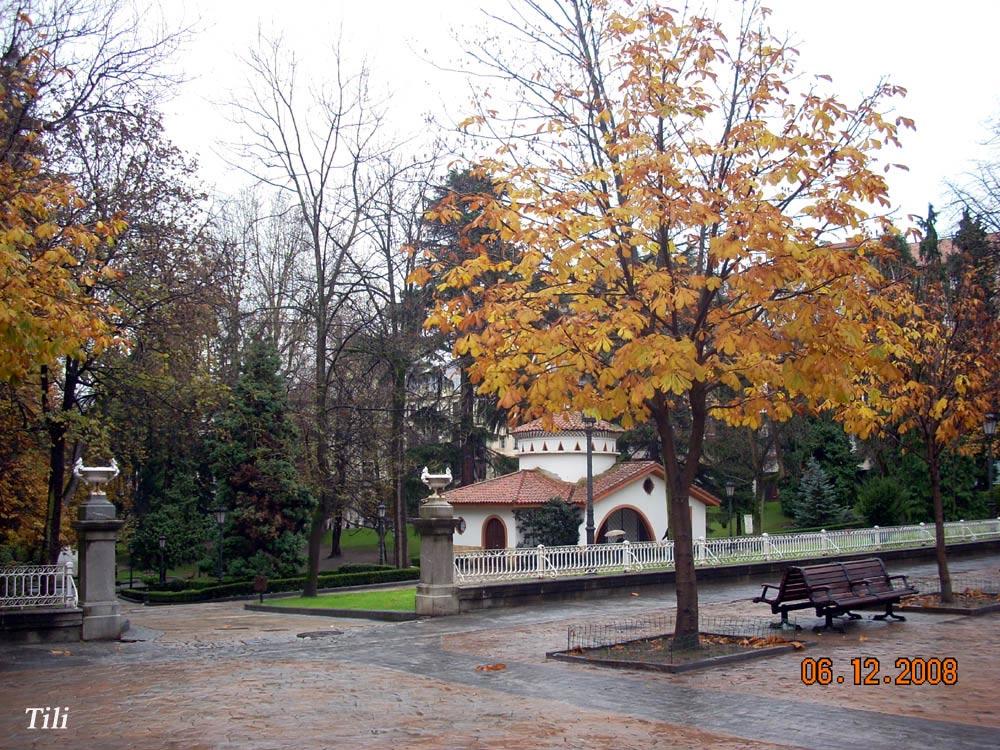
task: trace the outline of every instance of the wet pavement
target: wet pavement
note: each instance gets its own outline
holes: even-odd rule
[[[249,612],[239,602],[161,607],[123,606],[133,626],[122,643],[0,647],[0,748],[182,748],[637,748],[901,747],[1000,748],[1000,714],[995,695],[1000,662],[1000,613],[976,618],[910,613],[906,623],[856,622],[842,634],[802,634],[808,649],[759,660],[675,675],[545,661],[544,652],[565,648],[567,626],[671,610],[673,593],[653,594],[484,612],[447,618],[399,623]],[[896,676],[896,658],[954,657],[958,662],[957,685],[853,685],[851,658],[878,658],[882,676]],[[702,615],[768,616],[767,607],[750,603],[760,584],[744,581],[704,584],[700,588]],[[845,684],[803,686],[800,667],[803,658],[829,657]],[[67,708],[66,729],[28,729],[27,707]],[[997,574],[1000,554],[953,560],[952,573]],[[921,576],[933,575],[931,563],[893,565],[890,572]],[[301,639],[297,633],[338,631],[326,637]],[[483,672],[475,667],[498,662],[507,668]]]

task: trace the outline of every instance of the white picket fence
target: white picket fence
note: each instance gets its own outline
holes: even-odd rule
[[[626,542],[611,544],[518,548],[467,552],[454,555],[455,579],[458,584],[578,575],[590,573],[629,572],[654,569],[671,570],[674,566],[674,546],[672,541],[634,543]],[[694,544],[695,563],[698,568],[774,560],[791,560],[865,552],[934,546],[934,525],[915,525],[783,534],[710,539],[699,538]],[[947,544],[1000,538],[1000,518],[945,523],[945,538]]]
[[[0,609],[7,608],[21,609],[25,608],[58,606],[63,607],[76,607],[78,600],[77,589],[72,575],[73,567],[70,562],[53,565],[25,565],[0,568]]]

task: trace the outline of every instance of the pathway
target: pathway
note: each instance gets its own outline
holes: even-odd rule
[[[1000,711],[996,708],[995,687],[1000,671],[1000,614],[975,619],[913,614],[903,625],[866,621],[851,626],[845,635],[811,636],[808,650],[721,669],[677,675],[612,670],[544,660],[544,652],[564,647],[567,624],[636,615],[670,608],[673,594],[667,593],[485,612],[435,620],[393,623],[245,612],[239,603],[127,608],[137,642],[0,649],[0,749],[64,747],[67,740],[83,748],[394,748],[647,748],[651,746],[743,748],[923,747],[990,748],[1000,747]],[[802,686],[799,669],[803,655],[831,657],[845,674],[852,656],[876,656],[888,672],[900,656],[954,656],[960,664],[958,686]],[[767,615],[766,609],[748,602],[759,586],[750,582],[704,584],[700,598],[704,614]],[[26,706],[68,706],[67,730],[27,730]],[[954,572],[997,570],[1000,554],[955,561]],[[929,564],[907,564],[892,571],[925,576],[933,571]],[[308,640],[295,638],[300,631],[338,631],[338,635]],[[476,665],[506,663],[504,671],[479,672]]]

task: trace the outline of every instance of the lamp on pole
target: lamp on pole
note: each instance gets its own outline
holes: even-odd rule
[[[165,551],[166,543],[166,539],[165,535],[161,534],[158,539],[159,553],[159,581],[161,585],[166,583]]]
[[[733,499],[735,488],[733,481],[726,481],[725,490],[728,500],[728,517],[729,536],[733,538],[733,522],[734,518],[733,513]]]
[[[997,424],[997,414],[990,412],[985,415],[983,425],[984,432],[987,438],[987,488],[988,496],[992,498],[994,480],[993,475],[994,461],[993,463],[992,447],[993,437],[995,433]],[[991,515],[996,514],[996,509],[993,505],[991,499]]]
[[[211,513],[217,524],[219,533],[218,548],[217,579],[221,582],[223,575],[223,529],[227,514],[227,510],[221,506],[212,510]]]
[[[593,505],[593,478],[592,455],[592,431],[596,420],[593,416],[583,415],[583,420],[586,439],[586,478],[587,484],[586,507],[586,543],[592,546],[595,542],[595,529]]]
[[[380,501],[377,506],[378,532],[379,564],[382,565],[385,563],[385,543],[384,539],[385,529],[385,522],[386,506],[384,502]]]

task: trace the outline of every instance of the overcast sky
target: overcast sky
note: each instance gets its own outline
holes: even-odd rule
[[[506,0],[185,0],[165,6],[172,21],[194,23],[197,31],[178,62],[188,79],[165,105],[168,133],[179,146],[198,155],[204,178],[223,192],[236,191],[247,179],[229,171],[216,154],[219,140],[234,137],[220,102],[247,83],[242,57],[254,45],[259,29],[270,35],[279,34],[302,57],[302,65],[320,76],[328,72],[330,41],[340,35],[348,57],[368,59],[377,89],[387,94],[393,126],[403,135],[420,129],[424,112],[433,111],[441,122],[455,123],[469,113],[469,87],[461,74],[443,70],[461,65],[461,45],[455,39],[495,30],[484,17],[483,7],[502,14]],[[1000,118],[1000,68],[995,54],[1000,18],[1000,3],[989,0],[953,0],[947,3],[912,0],[770,0],[773,27],[789,32],[801,54],[800,71],[831,74],[840,97],[850,102],[884,76],[908,89],[908,96],[897,105],[898,112],[916,120],[917,132],[906,132],[902,150],[892,159],[906,164],[910,171],[890,173],[891,198],[904,214],[925,212],[928,200],[942,207],[947,201],[946,180],[959,180],[977,158],[986,158],[990,121]]]

